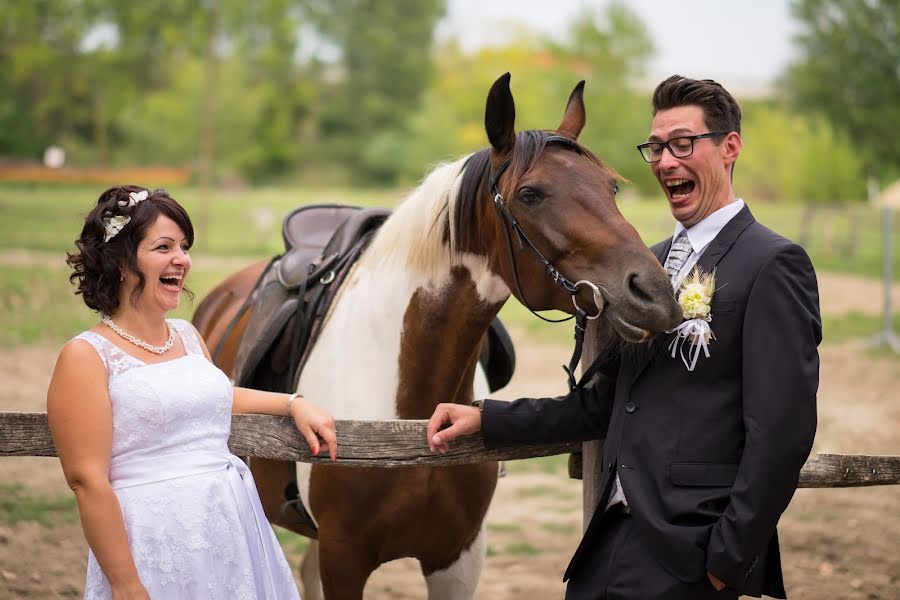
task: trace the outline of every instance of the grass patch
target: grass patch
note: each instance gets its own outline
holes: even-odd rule
[[[563,474],[568,475],[568,462],[569,454],[554,455],[518,460],[509,461],[506,463],[509,474],[542,473],[552,475]]]
[[[573,535],[578,532],[578,528],[572,524],[568,524],[555,522],[543,522],[541,525],[541,529],[550,533],[568,536]]]
[[[548,485],[542,484],[538,485],[523,487],[517,490],[517,496],[528,498],[539,497],[555,496],[559,494],[560,490],[556,487]]]
[[[841,342],[856,338],[868,338],[874,336],[883,329],[883,317],[879,315],[870,315],[854,312],[836,317],[823,316],[823,338],[825,342]],[[894,314],[892,323],[893,331],[900,333],[900,314]]]
[[[60,260],[59,264],[35,265],[0,265],[0,305],[3,309],[0,313],[0,346],[40,343],[62,343],[81,332],[91,327],[99,321],[99,316],[85,306],[80,296],[76,295],[68,280],[69,268]],[[184,296],[178,310],[171,313],[172,317],[190,319],[197,305],[212,288],[235,269],[222,266],[202,267],[202,259],[195,259],[196,263],[189,276],[188,285],[195,293],[193,304]]]
[[[21,522],[36,522],[45,527],[50,527],[59,523],[73,523],[78,521],[79,515],[74,495],[63,493],[53,496],[29,493],[22,484],[0,484],[0,522],[7,524],[13,524]]]
[[[282,251],[281,222],[284,216],[298,206],[316,203],[342,203],[366,206],[396,206],[405,191],[389,190],[282,188],[252,188],[234,192],[214,191],[208,195],[197,187],[174,187],[167,189],[190,214],[197,234],[196,248],[206,253],[231,256],[236,255],[269,256]],[[5,216],[0,223],[0,249],[23,249],[61,254],[73,247],[74,240],[81,231],[84,216],[92,209],[104,186],[80,186],[1,184],[0,189],[0,211]]]
[[[517,533],[521,532],[521,526],[517,524],[513,523],[487,523],[487,529],[492,532],[497,533]]]
[[[176,186],[168,190],[190,213],[197,229],[197,251],[223,256],[270,256],[282,251],[280,230],[282,218],[296,207],[316,203],[340,203],[364,206],[395,207],[410,189],[304,188],[290,186],[250,188],[237,191],[205,190],[190,186]],[[756,218],[779,233],[805,245],[817,269],[877,276],[881,274],[882,227],[880,211],[861,205],[817,213],[813,217],[798,203],[757,203],[751,207]],[[88,186],[2,183],[0,187],[0,211],[5,216],[0,223],[0,248],[50,252],[60,255],[70,248],[81,227],[83,217],[93,206],[104,186]],[[656,197],[646,200],[621,201],[619,207],[647,244],[656,243],[672,233],[674,221],[662,200]],[[894,272],[900,272],[900,219],[894,219]],[[804,238],[803,223],[810,224]]]
[[[505,553],[512,555],[527,556],[533,556],[541,554],[541,550],[526,542],[515,542],[517,543],[508,544],[504,549]]]
[[[309,539],[296,533],[283,528],[279,526],[272,526],[278,540],[285,552],[289,552],[297,554],[304,554],[309,545]]]

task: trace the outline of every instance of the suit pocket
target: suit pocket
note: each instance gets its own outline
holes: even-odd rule
[[[717,301],[714,299],[711,306],[711,314],[715,315],[720,314],[729,313],[734,311],[736,307],[736,300],[723,300]]]
[[[733,485],[738,471],[738,465],[715,463],[672,463],[670,467],[670,477],[673,485],[680,486],[709,487],[729,487]]]

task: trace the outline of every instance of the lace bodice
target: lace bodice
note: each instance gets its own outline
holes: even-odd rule
[[[101,335],[87,331],[75,338],[88,341],[98,352],[107,368],[113,425],[112,464],[146,456],[196,450],[227,451],[227,441],[230,434],[232,399],[232,386],[226,375],[205,357],[191,325],[186,321],[174,319],[169,321],[182,339],[186,352],[184,356],[163,362],[148,364],[128,354]]]

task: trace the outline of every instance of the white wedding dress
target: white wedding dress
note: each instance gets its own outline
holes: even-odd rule
[[[119,500],[129,543],[142,582],[153,600],[186,599],[275,599],[300,598],[289,566],[262,509],[250,470],[226,447],[231,427],[232,385],[224,373],[205,358],[192,327],[186,321],[170,320],[185,345],[186,356],[151,365],[136,359],[96,333],[86,331],[75,338],[88,341],[96,348],[107,368],[113,427],[110,481]],[[89,559],[84,598],[111,598],[108,581],[91,551]]]

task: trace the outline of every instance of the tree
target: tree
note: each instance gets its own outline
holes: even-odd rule
[[[4,15],[0,27],[0,134],[0,154],[34,159],[40,157],[44,148],[75,132],[90,128],[90,112],[85,110],[85,101],[90,89],[87,79],[88,72],[80,57],[80,47],[86,26],[86,14],[78,0],[46,0],[41,2],[20,2],[3,5]]]
[[[389,180],[392,174],[379,171],[378,165],[366,161],[365,142],[373,136],[402,127],[411,112],[418,108],[429,79],[432,64],[431,47],[435,24],[444,11],[444,0],[401,0],[390,2],[375,0],[346,0],[338,3],[328,0],[306,0],[306,16],[318,35],[330,42],[339,54],[330,83],[322,82],[323,88],[319,101],[324,108],[319,116],[322,151],[346,163],[351,169],[366,172],[366,177],[378,180]]]
[[[793,0],[792,13],[803,25],[803,30],[795,39],[801,51],[801,58],[787,69],[784,85],[795,107],[805,110],[820,108],[835,127],[848,133],[851,139],[865,152],[868,172],[883,178],[900,173],[900,139],[895,133],[900,130],[900,2],[896,0]]]

